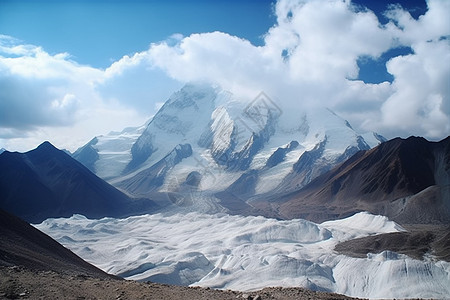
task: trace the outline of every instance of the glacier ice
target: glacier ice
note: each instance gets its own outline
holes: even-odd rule
[[[430,259],[421,261],[388,251],[378,254],[370,254],[365,258],[354,258],[336,253],[333,249],[338,242],[374,234],[403,231],[402,227],[382,216],[377,216],[366,213],[359,213],[349,218],[317,224],[300,219],[286,221],[250,216],[234,216],[226,214],[204,214],[197,212],[172,212],[149,215],[135,216],[124,219],[105,218],[98,220],[91,220],[79,215],[69,218],[49,219],[35,226],[54,238],[89,262],[110,273],[119,274],[129,279],[239,290],[253,290],[271,286],[300,286],[318,290],[336,292],[357,297],[382,298],[400,298],[423,297],[444,298],[450,295],[450,263]]]

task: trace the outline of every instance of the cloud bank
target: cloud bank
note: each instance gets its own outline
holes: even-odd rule
[[[254,46],[247,40],[221,32],[200,33],[187,36],[173,35],[165,41],[151,44],[148,50],[124,57],[105,70],[79,65],[67,54],[49,54],[39,47],[25,44],[6,36],[0,36],[0,137],[7,148],[29,145],[32,137],[36,139],[57,134],[77,136],[76,143],[98,134],[143,122],[154,112],[156,106],[184,83],[190,81],[211,81],[234,93],[240,98],[250,100],[262,90],[278,102],[285,112],[295,112],[310,106],[327,106],[346,118],[360,131],[376,131],[388,137],[418,135],[431,139],[445,138],[450,131],[450,9],[450,2],[445,0],[429,0],[427,13],[415,19],[399,6],[392,6],[385,14],[389,22],[382,25],[373,12],[346,1],[309,1],[279,0],[273,8],[278,22],[265,34],[263,46]],[[384,52],[397,47],[410,47],[411,54],[393,57],[387,63],[387,70],[394,78],[393,82],[370,84],[358,79],[359,70],[357,62],[362,56],[377,60]],[[73,149],[75,142],[61,136],[56,145]]]

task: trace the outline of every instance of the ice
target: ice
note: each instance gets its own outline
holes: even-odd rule
[[[367,212],[362,212],[344,219],[324,222],[320,225],[334,232],[334,237],[342,241],[382,233],[406,231],[405,229],[396,223],[389,220],[387,217],[378,215],[373,215]]]
[[[388,251],[378,254],[370,254],[365,258],[353,258],[336,253],[333,249],[338,242],[358,237],[382,233],[403,231],[400,226],[384,217],[362,212],[346,219],[317,224],[299,219],[286,221],[250,216],[234,216],[226,214],[205,214],[197,212],[168,212],[151,215],[134,216],[124,219],[105,218],[100,220],[90,220],[78,214],[70,218],[49,219],[35,226],[50,235],[86,260],[106,271],[129,279],[247,291],[272,286],[299,286],[314,289],[342,293],[350,296],[374,298],[413,298],[423,297],[444,298],[450,295],[450,264],[442,261],[425,260],[421,261]]]
[[[437,263],[430,260],[426,261],[412,260],[403,255],[396,254],[388,251],[375,255],[368,255],[367,259],[356,260],[348,257],[341,257],[334,269],[334,276],[338,288],[336,292],[359,297],[382,298],[437,298],[441,299],[446,298],[450,295],[449,283],[450,263]]]

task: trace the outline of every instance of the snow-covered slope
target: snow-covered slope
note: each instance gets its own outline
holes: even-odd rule
[[[74,156],[101,177],[132,194],[143,196],[156,192],[173,192],[190,200],[181,202],[195,204],[199,197],[185,194],[182,185],[190,175],[196,174],[199,183],[194,188],[188,189],[190,193],[202,193],[203,200],[207,198],[214,208],[218,204],[235,213],[236,205],[230,204],[231,198],[244,203],[252,197],[281,189],[285,192],[291,189],[297,189],[352,155],[359,150],[371,148],[383,140],[379,135],[370,133],[363,136],[354,131],[350,124],[327,108],[307,109],[299,107],[298,116],[292,117],[292,113],[284,115],[282,109],[263,92],[254,99],[238,99],[230,93],[219,88],[204,84],[188,84],[179,91],[173,94],[144,128],[135,129],[96,138],[76,152]],[[166,159],[180,144],[191,148],[191,153],[185,155],[175,164],[167,164]],[[247,177],[252,174],[252,184],[244,195],[230,189],[237,180]],[[164,172],[155,172],[156,169]]]
[[[106,180],[119,176],[122,174],[125,168],[130,162],[132,158],[131,151],[132,146],[146,128],[147,124],[142,126],[125,128],[122,132],[111,132],[105,135],[98,136],[94,138],[87,144],[77,150],[72,156],[82,163],[98,176]]]
[[[177,213],[171,212],[120,219],[107,218],[99,220],[91,220],[79,215],[66,219],[49,219],[35,227],[48,234],[86,260],[106,271],[131,279],[239,290],[252,290],[270,286],[301,286],[316,290],[330,291],[358,297],[381,298],[446,298],[450,293],[450,263],[429,259],[425,261],[414,260],[406,256],[386,251],[379,254],[370,254],[365,258],[353,258],[338,254],[333,249],[338,242],[379,233],[396,232],[404,230],[400,226],[382,216],[360,213],[346,219],[317,224],[300,219],[283,221],[261,217],[232,216],[225,214]]]

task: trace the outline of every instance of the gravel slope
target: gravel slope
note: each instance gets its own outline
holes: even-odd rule
[[[257,292],[245,293],[233,291],[224,291],[205,288],[193,288],[141,282],[110,279],[78,275],[74,276],[48,271],[35,271],[19,267],[8,267],[0,266],[0,299],[85,299],[131,299],[135,300],[140,299],[221,299],[252,299],[256,300],[277,299],[281,300],[290,299],[354,299],[342,295],[316,292],[299,288],[267,288]]]

